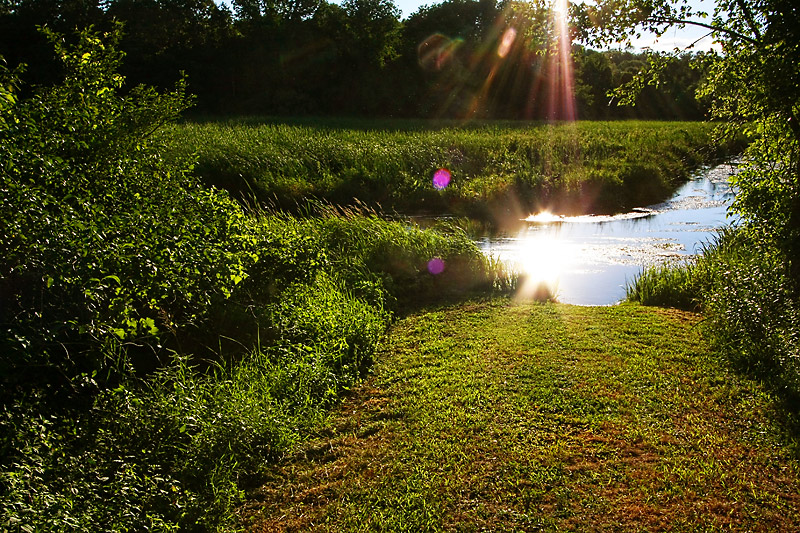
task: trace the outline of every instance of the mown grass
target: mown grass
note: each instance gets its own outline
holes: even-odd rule
[[[198,154],[197,171],[207,183],[226,188],[249,200],[274,201],[289,209],[310,196],[343,205],[358,201],[405,213],[454,213],[498,221],[527,216],[532,210],[543,209],[572,213],[612,212],[661,201],[698,166],[742,150],[743,138],[721,142],[713,136],[714,126],[706,123],[674,122],[581,122],[573,124],[485,123],[464,126],[392,121],[360,122],[323,121],[294,123],[261,122],[251,119],[237,121],[188,123],[173,126],[167,133],[177,154]],[[450,185],[440,192],[431,186],[432,175],[441,167],[453,173]]]
[[[671,264],[643,271],[628,287],[628,299],[651,305],[701,309],[707,318],[709,339],[738,368],[764,381],[786,401],[789,409],[800,413],[800,338],[797,333],[799,311],[796,280],[792,277],[790,264],[784,251],[758,226],[746,223],[736,227],[723,228],[714,239],[703,247],[703,253],[689,262]]]
[[[376,363],[375,374],[301,452],[283,463],[243,510],[243,519],[252,531],[356,531],[707,530],[796,530],[800,525],[800,503],[797,434],[767,389],[738,375],[703,339],[698,326],[700,315],[628,305],[604,308],[586,308],[549,304],[515,305],[501,299],[443,308],[406,317],[395,325]]]

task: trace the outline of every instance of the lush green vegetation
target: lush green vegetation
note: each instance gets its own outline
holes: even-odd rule
[[[344,405],[332,422],[293,456],[282,462],[274,477],[255,495],[246,513],[254,531],[278,529],[312,531],[569,531],[602,530],[648,531],[794,530],[800,527],[797,490],[800,468],[797,456],[797,420],[782,420],[779,398],[756,382],[742,377],[704,339],[695,314],[630,305],[588,308],[550,304],[519,305],[497,298],[419,313],[397,321],[377,359],[374,376]]]
[[[800,13],[794,5],[781,0],[758,1],[719,2],[708,26],[720,43],[724,54],[707,58],[710,75],[701,92],[714,98],[712,112],[732,129],[750,129],[758,135],[744,154],[745,169],[732,179],[738,189],[733,208],[742,219],[736,228],[725,232],[705,249],[704,257],[693,263],[642,275],[631,292],[644,302],[684,306],[690,302],[700,307],[708,317],[708,331],[715,344],[739,366],[766,381],[785,397],[789,411],[797,413],[800,390],[798,311],[800,304],[800,195],[800,94],[797,81],[800,77]],[[671,2],[655,1],[643,10],[623,3],[596,11],[588,10],[585,15],[608,23],[602,27],[616,36],[627,33],[632,23],[662,30],[692,17],[692,10],[670,11]],[[655,76],[668,58],[654,58],[649,74]]]
[[[185,71],[193,94],[198,95],[197,109],[207,113],[239,114],[376,116],[441,118],[546,119],[573,118],[572,109],[583,119],[631,118],[697,120],[705,117],[710,102],[695,98],[695,89],[706,70],[693,68],[690,53],[671,66],[662,83],[645,87],[634,108],[609,105],[608,91],[629,80],[646,63],[647,55],[628,51],[598,51],[574,45],[574,63],[562,63],[553,37],[557,30],[547,2],[452,0],[423,6],[417,12],[401,14],[394,0],[276,0],[186,1],[84,0],[76,1],[10,0],[0,3],[0,52],[12,65],[27,63],[32,83],[52,84],[59,69],[49,59],[49,45],[35,30],[41,25],[66,33],[92,25],[106,30],[114,21],[125,23],[125,35],[119,46],[128,55],[123,72],[129,80],[166,89]],[[552,83],[555,70],[568,67],[576,91],[568,96]]]
[[[227,528],[244,490],[302,438],[369,367],[393,310],[467,290],[512,289],[515,280],[487,261],[461,231],[432,232],[384,220],[364,208],[349,211],[323,202],[380,204],[393,209],[469,212],[499,219],[540,206],[595,212],[644,202],[671,187],[684,168],[705,160],[708,127],[636,123],[637,135],[620,136],[618,123],[539,127],[404,128],[382,133],[356,128],[250,123],[186,124],[165,129],[190,103],[177,70],[187,67],[208,111],[229,102],[245,111],[285,113],[332,112],[462,117],[573,118],[571,95],[541,83],[540,73],[568,69],[545,6],[454,1],[427,8],[402,26],[391,1],[234,3],[235,15],[210,2],[45,2],[21,0],[0,4],[0,54],[30,61],[31,87],[20,82],[21,69],[0,67],[0,521],[4,529],[210,530]],[[743,221],[696,262],[641,276],[632,298],[704,310],[712,342],[737,365],[768,383],[745,382],[672,318],[689,316],[630,307],[592,311],[546,306],[500,310],[498,302],[414,317],[400,326],[413,329],[390,346],[397,358],[385,375],[401,410],[377,416],[362,435],[379,435],[382,424],[398,434],[401,451],[365,470],[329,515],[345,524],[467,525],[478,522],[577,528],[595,517],[612,516],[610,523],[643,524],[637,516],[658,516],[651,501],[668,502],[685,527],[775,524],[775,529],[796,529],[796,425],[800,382],[797,335],[800,268],[799,10],[788,0],[721,0],[708,24],[725,53],[675,58],[573,50],[578,108],[600,115],[609,85],[627,81],[640,95],[616,93],[664,118],[705,73],[697,115],[707,108],[735,134],[753,134],[735,206]],[[691,7],[668,0],[625,0],[571,5],[576,34],[597,44],[628,35],[636,24],[660,31],[691,16]],[[28,40],[37,23],[71,29],[93,23],[111,32],[105,39],[90,31],[66,38],[47,30]],[[134,80],[153,79],[167,91],[123,86],[120,46],[129,52]],[[279,206],[301,203],[294,216],[238,203],[274,195]],[[444,166],[452,173],[450,185],[435,191],[430,174]],[[129,21],[127,38],[112,28],[115,19]],[[56,49],[56,65],[41,56],[41,45]],[[491,443],[476,438],[475,427],[497,436]],[[207,186],[201,179],[231,188],[236,197]],[[748,479],[737,474],[744,457]],[[697,513],[696,501],[714,502]]]
[[[181,85],[166,94],[142,87],[123,93],[116,33],[104,37],[84,31],[75,46],[48,32],[65,72],[64,82],[20,98],[16,73],[0,71],[0,176],[2,231],[0,238],[0,519],[3,528],[27,530],[125,530],[216,529],[227,525],[245,487],[269,462],[291,448],[310,424],[366,371],[393,308],[462,291],[509,288],[514,281],[492,266],[465,234],[452,228],[447,235],[382,220],[375,215],[315,206],[315,217],[295,218],[278,213],[248,212],[222,192],[202,186],[191,173],[191,160],[171,156],[154,132],[188,105]]]
[[[538,210],[579,213],[614,212],[658,202],[669,195],[696,167],[742,150],[745,138],[733,135],[723,143],[713,135],[714,126],[706,123],[668,122],[581,122],[572,124],[488,123],[467,124],[383,121],[316,121],[312,124],[260,123],[251,118],[243,121],[176,124],[167,132],[179,157],[197,153],[197,172],[208,183],[231,190],[249,200],[275,200],[286,209],[313,197],[341,204],[359,202],[405,213],[452,213],[497,221],[518,220]],[[434,173],[442,167],[451,173],[450,184],[441,190],[431,187]]]

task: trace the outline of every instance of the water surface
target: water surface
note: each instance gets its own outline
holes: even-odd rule
[[[680,188],[672,198],[664,203],[613,216],[560,217],[547,214],[532,215],[517,234],[483,238],[478,243],[484,253],[515,265],[532,279],[546,284],[556,291],[558,301],[578,305],[611,305],[625,298],[625,287],[644,267],[701,253],[703,243],[708,242],[716,230],[732,221],[726,214],[734,195],[727,178],[737,170],[735,164],[725,164],[704,171]]]

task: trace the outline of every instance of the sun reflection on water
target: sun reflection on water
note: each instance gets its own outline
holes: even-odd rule
[[[520,227],[510,228],[504,233],[483,238],[479,245],[486,254],[504,263],[520,274],[518,289],[522,299],[556,299],[563,303],[582,305],[612,305],[625,297],[625,286],[646,266],[684,259],[702,251],[702,247],[715,233],[715,229],[728,223],[727,208],[734,196],[727,182],[728,178],[736,169],[724,164],[686,184],[669,200],[664,203],[615,215],[599,215],[563,216],[545,212],[533,213]]]
[[[521,285],[518,292],[518,297],[524,299],[556,299],[562,275],[573,261],[574,248],[555,231],[550,227],[548,230],[521,233],[519,237],[519,253],[516,259],[516,265],[521,274]]]
[[[528,217],[524,219],[527,222],[542,224],[547,224],[562,221],[564,217],[560,215],[556,215],[548,211],[544,211],[539,213],[529,215]]]

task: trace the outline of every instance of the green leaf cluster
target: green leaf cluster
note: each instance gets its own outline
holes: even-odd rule
[[[250,258],[241,252],[246,244],[244,218],[223,195],[201,187],[191,175],[189,161],[167,161],[150,135],[164,123],[177,117],[190,103],[180,82],[173,92],[162,94],[144,86],[122,93],[123,80],[117,73],[121,55],[115,47],[119,31],[102,36],[87,31],[78,35],[78,44],[68,45],[62,36],[44,30],[61,60],[65,72],[62,85],[34,91],[33,95],[3,108],[0,172],[4,231],[0,245],[4,255],[0,267],[4,302],[2,316],[5,366],[18,364],[20,358],[30,359],[29,364],[56,363],[65,372],[97,370],[97,364],[80,355],[94,343],[111,340],[132,341],[200,321],[214,301],[229,294]]]

